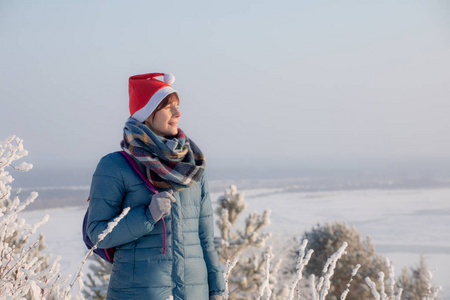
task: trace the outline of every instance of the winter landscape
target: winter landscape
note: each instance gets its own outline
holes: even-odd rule
[[[85,284],[84,291],[90,288],[88,278],[97,262],[89,258],[80,277],[73,277],[87,252],[81,238],[81,228],[91,177],[100,158],[108,153],[119,150],[125,121],[130,117],[128,85],[130,76],[153,72],[172,73],[176,79],[172,87],[179,93],[181,118],[178,125],[201,149],[207,160],[207,173],[216,223],[216,246],[224,269],[228,266],[223,254],[241,242],[247,247],[232,271],[229,283],[234,289],[228,300],[257,299],[257,295],[273,287],[272,300],[289,299],[278,295],[277,287],[290,287],[304,299],[324,300],[312,295],[310,267],[321,252],[319,268],[340,255],[327,300],[345,299],[335,290],[344,291],[350,282],[348,300],[450,300],[450,117],[450,86],[448,72],[450,68],[450,6],[447,0],[363,1],[359,0],[199,1],[85,1],[24,0],[0,2],[0,55],[1,141],[14,134],[19,137],[3,144],[0,150],[0,253],[2,258],[0,272],[0,300],[27,297],[52,300],[94,298],[79,294],[79,286]],[[315,249],[299,283],[292,288],[302,238],[318,228],[333,228],[329,224],[348,224],[346,235],[336,230],[328,236],[323,232],[309,238],[309,245],[323,244]],[[223,209],[224,194],[231,191],[245,208],[233,226],[232,244],[223,238],[227,214]],[[373,250],[395,266],[395,278],[412,279],[401,298],[390,291],[392,269],[372,258]],[[372,267],[371,280],[376,284],[380,296],[373,295],[365,279],[364,266]],[[361,242],[361,252],[353,251],[351,238],[371,239],[372,248]],[[239,283],[252,285],[251,297],[239,297]],[[60,268],[49,263],[48,255],[59,256]],[[244,231],[251,222],[262,222],[264,226]],[[411,298],[408,291],[417,295],[417,290],[426,291],[426,296]],[[385,276],[385,290],[378,280],[382,268]],[[349,238],[347,253],[340,251],[345,238]],[[362,286],[366,296],[358,298],[356,288]],[[315,283],[326,288],[325,275]],[[421,270],[431,270],[431,285],[426,281],[428,273]],[[441,289],[436,299],[432,292],[440,285]],[[362,266],[352,278],[360,259]],[[335,237],[340,242],[329,246]],[[351,264],[342,263],[352,257]],[[68,274],[72,279],[62,282]]]

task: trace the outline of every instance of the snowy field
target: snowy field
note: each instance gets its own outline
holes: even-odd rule
[[[250,204],[241,218],[241,222],[252,210],[261,213],[266,209],[270,209],[272,223],[267,229],[274,234],[272,241],[279,245],[294,235],[298,236],[318,223],[344,221],[355,226],[364,237],[370,237],[378,253],[390,258],[396,269],[397,276],[404,266],[417,266],[420,254],[424,254],[428,267],[434,271],[434,284],[444,286],[440,294],[441,299],[450,299],[450,188],[430,189],[373,189],[305,192],[291,191],[281,188],[253,189],[244,191],[245,200]],[[86,251],[81,236],[81,223],[86,207],[69,207],[30,211],[21,214],[29,222],[37,221],[45,214],[50,214],[50,221],[39,229],[45,236],[48,252],[62,257],[61,264],[63,274],[73,274]],[[213,205],[222,193],[215,192],[211,194]]]

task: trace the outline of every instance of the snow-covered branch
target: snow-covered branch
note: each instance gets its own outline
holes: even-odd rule
[[[224,295],[224,299],[228,299],[229,295],[229,285],[228,285],[230,274],[231,276],[231,271],[235,266],[238,261],[238,258],[234,258],[233,261],[227,260],[226,265],[226,271],[224,272],[225,290]]]
[[[302,273],[304,268],[308,263],[314,251],[312,249],[308,251],[309,252],[305,255],[306,248],[308,241],[309,240],[304,239],[301,244],[299,248],[299,254],[296,267],[296,277],[292,283],[289,289],[289,294],[286,300],[293,300],[294,294],[299,281],[302,279],[303,273]]]
[[[82,283],[81,279],[83,272],[82,274],[82,269],[83,267],[86,263],[88,258],[93,254],[94,250],[98,248],[98,244],[109,234],[112,232],[115,227],[119,222],[121,220],[127,215],[130,210],[130,207],[127,207],[123,209],[122,213],[110,222],[108,224],[106,229],[98,236],[98,240],[94,246],[87,252],[84,258],[80,264],[76,273],[75,274],[74,278],[70,284],[70,287],[68,291],[66,291],[66,295],[68,295],[68,293],[72,287],[73,287],[76,282],[79,282],[79,286],[80,290],[82,287]]]

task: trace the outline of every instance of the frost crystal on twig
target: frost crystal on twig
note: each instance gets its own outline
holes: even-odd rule
[[[289,289],[289,293],[287,298],[285,299],[288,300],[293,300],[294,294],[298,283],[302,278],[302,273],[304,268],[308,263],[310,259],[313,252],[314,252],[311,248],[305,256],[305,251],[308,241],[307,239],[304,239],[301,244],[299,248],[299,254],[296,267],[296,277],[292,283]]]
[[[365,280],[371,291],[375,299],[376,300],[380,300],[380,295],[377,290],[376,287],[375,283],[368,277],[366,277]]]
[[[389,275],[388,279],[390,299],[394,300],[395,298],[395,277],[394,266],[391,264],[389,259],[387,257],[386,259],[386,266],[388,267],[389,271]]]
[[[231,272],[231,271],[235,266],[238,261],[238,257],[236,257],[230,262],[229,258],[226,263],[226,272],[224,273],[225,289],[224,295],[224,299],[228,299],[229,295],[229,287],[228,283]]]
[[[383,272],[379,272],[378,275],[379,275],[379,279],[378,280],[380,284],[380,296],[381,300],[386,300],[387,294],[386,296],[385,290],[385,286],[384,282],[385,274]]]
[[[271,247],[267,247],[265,255],[264,253],[265,265],[265,278],[259,289],[259,295],[258,300],[262,298],[265,294],[267,295],[267,299],[270,299],[272,292],[270,288],[269,280],[270,278],[270,261],[272,257]]]
[[[357,264],[355,268],[352,270],[351,277],[347,285],[345,286],[347,287],[341,295],[340,299],[343,300],[345,300],[350,290],[349,289],[354,276],[356,276],[356,275],[358,271],[361,266],[360,264]]]

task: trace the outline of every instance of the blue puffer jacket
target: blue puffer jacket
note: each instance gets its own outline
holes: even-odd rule
[[[108,290],[108,300],[140,299],[165,300],[171,296],[175,299],[194,300],[206,300],[211,295],[224,293],[224,280],[217,253],[213,241],[213,212],[205,174],[197,184],[173,194],[177,201],[172,204],[171,214],[165,217],[167,240],[167,251],[163,256],[163,228],[161,220],[155,223],[148,209],[152,194],[123,156],[119,153],[111,153],[101,159],[93,176],[90,194],[88,228],[88,236],[96,244],[98,235],[107,227],[107,223],[120,214],[123,208],[130,207],[130,211],[104,240],[98,244],[100,248],[116,247],[113,268]]]

